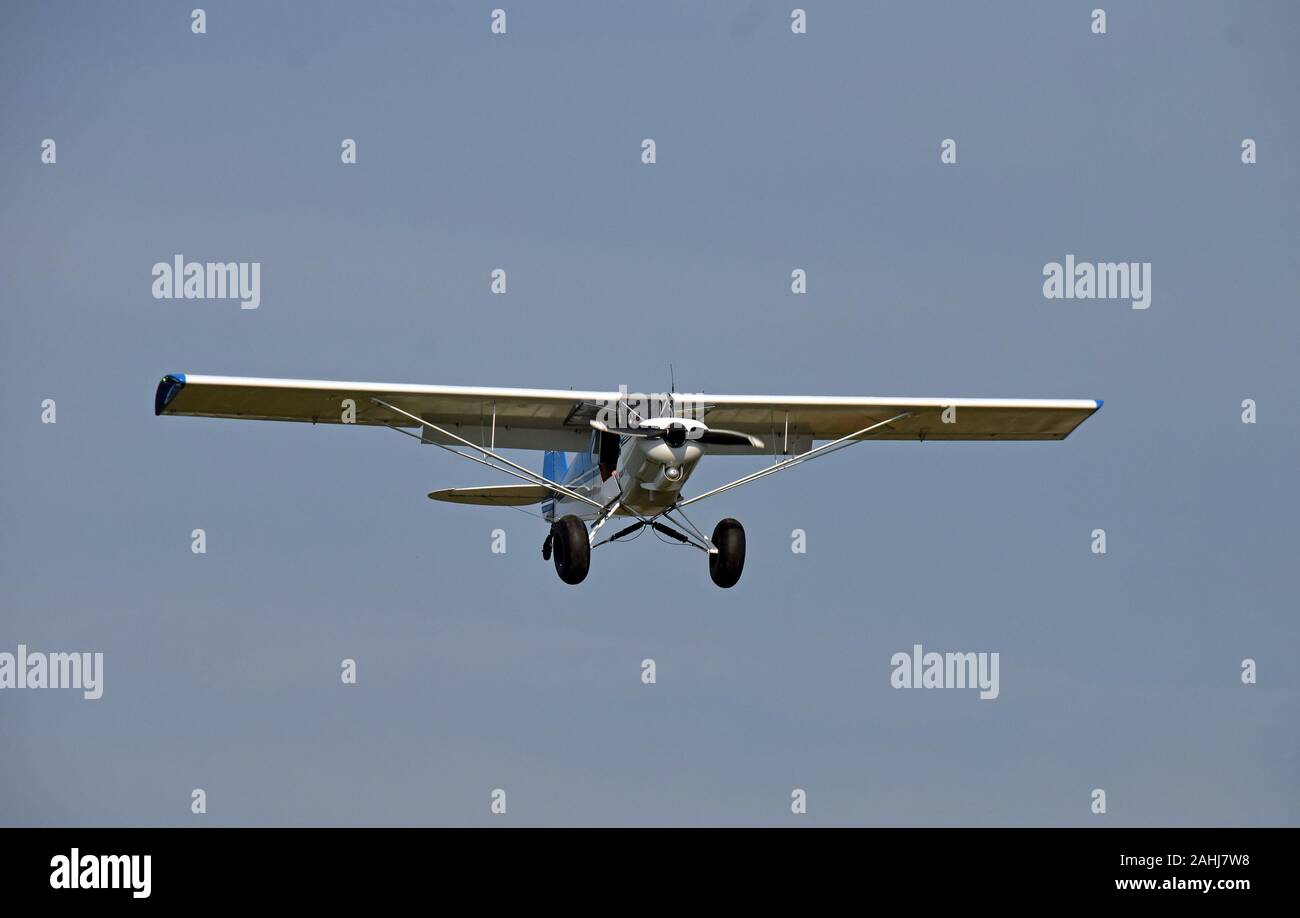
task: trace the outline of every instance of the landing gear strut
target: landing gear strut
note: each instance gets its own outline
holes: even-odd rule
[[[711,578],[716,585],[723,588],[733,587],[739,580],[743,571],[746,544],[744,529],[738,521],[732,518],[725,518],[716,525],[711,541],[718,551],[709,554],[709,569]]]
[[[566,584],[575,585],[581,583],[588,575],[590,560],[590,545],[587,529],[583,521],[574,515],[566,515],[553,524],[550,533],[543,547],[544,559],[550,551],[558,575]]]

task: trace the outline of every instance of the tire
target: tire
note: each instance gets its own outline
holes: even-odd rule
[[[736,519],[728,518],[720,521],[713,532],[712,541],[719,551],[715,554],[709,554],[709,569],[711,578],[716,585],[723,588],[731,588],[738,582],[743,571],[746,545],[743,526]]]
[[[572,585],[581,584],[588,574],[590,561],[590,545],[586,526],[576,515],[566,515],[554,523],[551,530],[553,538],[552,543],[553,562],[558,575],[566,583]]]

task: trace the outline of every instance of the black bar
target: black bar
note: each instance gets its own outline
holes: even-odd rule
[[[1260,895],[1276,902],[1290,892],[1295,829],[808,829],[800,832],[765,829],[543,829],[510,831],[504,816],[499,829],[257,829],[241,828],[0,830],[0,880],[6,905],[35,897],[57,904],[139,901],[144,878],[115,889],[54,888],[50,883],[67,879],[57,857],[149,854],[149,900],[173,905],[199,901],[206,905],[291,901],[297,905],[373,904],[418,893],[425,902],[450,904],[466,892],[474,903],[530,895],[536,908],[551,896],[613,891],[629,904],[648,894],[668,908],[679,888],[699,883],[735,902],[843,894],[858,902],[912,901],[924,915],[935,905],[963,903],[985,907],[1000,902],[1132,902],[1140,907],[1205,903],[1225,912]],[[1154,888],[1130,888],[1134,880]]]

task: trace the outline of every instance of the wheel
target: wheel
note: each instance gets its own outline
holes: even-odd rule
[[[575,515],[566,515],[552,525],[552,533],[551,545],[554,565],[559,576],[565,583],[572,585],[580,584],[588,574],[590,559],[590,546],[586,525]]]
[[[745,533],[742,525],[736,519],[728,518],[720,521],[713,532],[712,541],[718,551],[709,555],[709,571],[713,582],[720,587],[729,588],[735,585],[740,579],[743,569],[745,557]]]

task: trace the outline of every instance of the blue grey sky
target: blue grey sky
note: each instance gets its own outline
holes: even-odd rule
[[[0,14],[0,578],[0,650],[103,651],[104,698],[54,691],[0,691],[0,825],[645,825],[1294,825],[1300,822],[1296,612],[1297,296],[1300,10],[1292,3],[808,3],[808,34],[790,33],[790,3],[207,3],[207,35],[192,35],[188,4],[5,3]],[[153,417],[153,386],[165,371],[416,383],[663,390],[671,362],[683,391],[844,395],[1103,398],[1106,406],[1063,443],[868,443],[699,505],[699,523],[735,515],[748,529],[749,560],[738,588],[715,589],[701,556],[648,539],[596,553],[587,582],[568,588],[539,556],[544,524],[512,510],[433,504],[434,487],[504,483],[491,472],[382,430]],[[150,267],[179,253],[196,260],[261,262],[262,304],[152,299]],[[1001,696],[890,688],[891,656],[920,642],[927,650],[999,652]],[[1043,298],[1042,266],[1065,258],[1152,263],[1152,304]],[[750,458],[706,459],[687,489],[697,493],[763,464]],[[492,7],[508,10],[508,34],[489,33]],[[506,296],[488,292],[494,267],[510,272]],[[342,138],[358,140],[358,164],[339,163]],[[358,661],[358,685],[340,684],[341,659]],[[489,814],[491,789],[507,790],[508,814]],[[1107,35],[1090,32],[1092,7],[1107,8]],[[808,270],[808,294],[789,292],[793,268]],[[207,791],[208,814],[190,814],[191,789]],[[1258,661],[1258,685],[1241,684],[1242,659]],[[957,140],[958,164],[940,164],[942,139]],[[808,814],[790,813],[794,787],[808,791]],[[40,163],[42,139],[57,140],[57,165]],[[658,684],[640,683],[642,659],[656,659]],[[657,164],[639,162],[644,137],[657,140]],[[207,530],[207,554],[190,552],[192,529]],[[1107,791],[1107,814],[1090,812],[1092,789]],[[807,531],[807,554],[791,553],[792,529]],[[1258,163],[1240,162],[1245,137],[1258,142]],[[1245,398],[1257,400],[1258,424],[1240,422]],[[45,398],[57,400],[57,424],[40,423]],[[1093,529],[1107,530],[1107,554],[1091,552]],[[495,528],[507,530],[507,553],[490,553]]]

